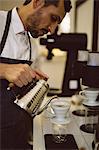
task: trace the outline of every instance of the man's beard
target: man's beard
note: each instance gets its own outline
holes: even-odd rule
[[[27,22],[28,22],[27,24],[27,31],[29,31],[30,32],[30,34],[33,38],[38,38],[39,36],[43,36],[43,35],[48,33],[48,27],[41,28],[40,30],[39,25],[40,25],[40,19],[38,18],[38,15],[40,17],[41,16],[41,13],[39,12],[36,14],[31,16],[27,19]],[[30,22],[30,23],[29,22]],[[29,23],[29,24],[28,23]]]
[[[43,35],[48,33],[48,29],[44,29],[46,28],[36,31],[38,30],[31,30],[33,31],[29,30],[30,34],[33,38],[38,38],[39,36],[43,36]]]
[[[39,36],[39,35],[38,31],[34,30],[33,31],[29,31],[31,36],[34,38],[38,38]]]

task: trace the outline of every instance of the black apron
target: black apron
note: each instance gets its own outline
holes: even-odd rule
[[[1,133],[0,142],[0,149],[3,150],[9,150],[7,149],[14,150],[18,149],[21,150],[25,150],[29,149],[28,141],[29,133],[32,132],[32,119],[30,115],[18,106],[15,103],[14,105],[15,96],[12,92],[7,90],[7,88],[9,84],[10,83],[6,80],[1,79],[0,82],[0,135]],[[10,25],[11,19],[11,15],[12,11],[9,11],[7,15],[6,25],[5,28],[4,32],[0,45],[0,54],[2,53],[4,46],[6,42],[7,37]],[[0,63],[16,64],[21,63],[29,64],[29,65],[33,62],[24,60],[18,60],[1,57],[0,58]],[[31,51],[29,52],[31,53]],[[31,58],[31,54],[30,55]]]

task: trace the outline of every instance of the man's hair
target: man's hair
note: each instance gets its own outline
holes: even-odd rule
[[[65,12],[69,12],[72,7],[71,5],[71,1],[69,0],[64,0],[64,4]],[[57,7],[60,0],[45,0],[45,6],[51,5],[55,5]],[[24,5],[26,5],[30,3],[32,1],[30,0],[25,0]]]

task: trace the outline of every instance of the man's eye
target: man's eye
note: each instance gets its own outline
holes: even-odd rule
[[[51,18],[52,22],[56,22],[60,23],[60,18],[61,17],[52,15]]]
[[[51,16],[52,21],[56,22],[57,21],[57,17],[55,16]]]

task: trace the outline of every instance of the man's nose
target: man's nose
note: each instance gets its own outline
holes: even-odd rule
[[[56,28],[58,25],[58,23],[54,24],[53,24],[48,27],[48,31],[52,34],[54,33]]]

